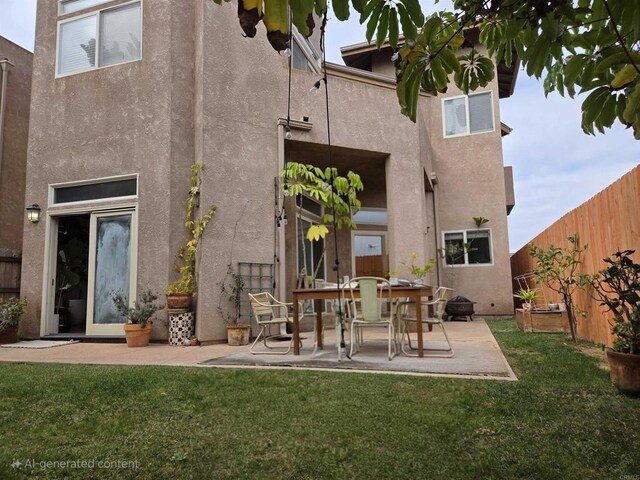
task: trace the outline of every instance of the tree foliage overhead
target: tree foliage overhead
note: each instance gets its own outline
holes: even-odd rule
[[[587,134],[603,131],[617,121],[633,129],[635,138],[640,140],[640,6],[638,0],[454,0],[454,12],[438,12],[425,17],[418,0],[332,0],[334,16],[344,22],[355,11],[361,24],[366,24],[366,40],[380,48],[387,41],[395,51],[393,58],[396,69],[397,93],[402,112],[415,122],[420,89],[432,95],[446,92],[451,81],[464,92],[486,86],[495,76],[495,60],[510,66],[518,56],[528,75],[544,79],[545,94],[554,91],[573,97],[579,94],[582,99],[582,128]],[[241,26],[246,36],[255,37],[260,21],[265,25],[270,43],[278,51],[285,49],[289,41],[289,8],[292,22],[302,35],[309,36],[315,27],[314,14],[321,16],[327,12],[327,0],[238,0],[238,15]],[[480,33],[479,41],[487,47],[488,57],[464,42],[463,31],[476,27]],[[231,0],[212,0],[217,3]]]

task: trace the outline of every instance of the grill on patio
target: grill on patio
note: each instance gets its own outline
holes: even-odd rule
[[[466,316],[472,321],[472,316],[474,313],[474,304],[476,303],[463,296],[456,296],[448,301],[445,308],[448,320],[455,320],[462,319],[467,320]]]

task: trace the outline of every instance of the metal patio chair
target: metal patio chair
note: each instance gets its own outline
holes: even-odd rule
[[[391,360],[397,353],[394,323],[394,313],[391,301],[391,285],[386,279],[377,277],[358,277],[351,280],[349,284],[343,287],[344,292],[349,292],[351,325],[350,330],[350,355],[354,354],[363,342],[363,329],[371,327],[383,327],[388,329],[388,359]],[[383,314],[382,306],[386,304],[390,304],[390,314]],[[355,294],[355,289],[359,289],[360,299]]]
[[[293,319],[289,314],[289,308],[293,304],[281,302],[275,298],[268,291],[254,294],[248,293],[252,310],[257,323],[261,329],[258,335],[250,348],[251,354],[279,354],[283,355],[289,353],[293,344],[293,336],[290,342],[288,348],[270,346],[267,341],[271,337],[279,336],[280,332],[274,335],[267,335],[266,330],[273,325],[289,324],[293,324]],[[255,351],[254,348],[262,337],[265,348],[276,351]]]

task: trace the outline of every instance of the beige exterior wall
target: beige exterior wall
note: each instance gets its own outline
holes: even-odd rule
[[[271,49],[261,28],[256,39],[243,39],[233,5],[218,6],[209,1],[179,2],[168,0],[143,1],[142,61],[55,79],[56,1],[39,1],[28,167],[27,199],[42,204],[45,216],[56,210],[47,204],[48,186],[53,183],[137,173],[139,177],[138,287],[161,291],[172,278],[171,268],[183,236],[183,208],[189,180],[189,166],[198,160],[205,163],[201,195],[202,210],[214,202],[219,208],[204,236],[200,250],[197,334],[201,341],[226,340],[226,329],[218,307],[226,305],[219,286],[230,264],[241,262],[272,263],[276,254],[291,264],[291,248],[276,249],[276,239],[284,237],[274,228],[274,181],[285,158],[278,118],[287,118],[287,67],[284,59]],[[341,166],[367,174],[373,164],[384,165],[379,178],[364,184],[363,206],[388,208],[388,265],[402,276],[409,276],[401,262],[417,251],[422,262],[436,255],[435,217],[439,216],[443,229],[467,227],[473,215],[490,217],[497,266],[464,268],[460,292],[480,302],[482,313],[508,313],[511,307],[502,295],[502,271],[509,271],[501,151],[499,132],[450,140],[441,139],[440,99],[421,98],[419,123],[414,124],[400,114],[394,85],[382,79],[363,81],[362,74],[332,69],[329,85],[332,142],[341,153]],[[310,118],[311,131],[293,130],[297,162],[311,157],[314,144],[325,145],[327,137],[324,95],[309,95],[309,90],[320,74],[292,70],[291,119]],[[48,220],[25,226],[25,255],[32,259],[23,267],[23,291],[31,303],[23,334],[39,336],[46,233]],[[351,274],[350,232],[340,233],[341,275]],[[433,194],[425,192],[425,172],[435,171],[442,182],[437,187],[435,213]],[[474,179],[473,200],[455,188],[468,182],[460,178]],[[327,272],[330,276],[335,253],[332,242],[328,242]],[[479,271],[483,279],[477,283],[495,288],[480,291],[471,284]],[[466,178],[456,175],[461,168],[470,174]],[[167,334],[161,329],[155,329],[157,339]],[[498,307],[484,309],[493,300]],[[504,294],[510,298],[508,282]],[[296,213],[287,211],[290,220]]]
[[[25,204],[24,199],[29,118],[29,108],[31,92],[31,75],[33,54],[0,36],[0,60],[7,59],[13,66],[7,65],[4,122],[0,135],[2,135],[2,150],[0,154],[0,251],[7,253],[18,254],[22,249],[22,233],[25,216]],[[0,70],[0,89],[2,84],[2,70]]]

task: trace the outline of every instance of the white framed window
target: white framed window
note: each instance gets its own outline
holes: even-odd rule
[[[56,78],[72,74],[84,72],[108,66],[136,61],[141,59],[142,18],[141,0],[117,5],[68,18],[58,22],[57,54],[56,65]],[[103,3],[97,0],[76,0],[76,2],[64,2],[60,3],[61,10],[67,6],[76,6],[81,3],[83,8]]]
[[[299,33],[294,26],[293,30],[291,50],[291,56],[292,68],[309,72],[320,73],[320,57],[310,40]]]
[[[388,213],[386,209],[374,208],[362,208],[352,215],[352,219],[356,224],[361,225],[388,225]]]
[[[473,230],[467,230],[443,232],[444,258],[446,265],[493,265],[493,257],[491,235],[491,229],[475,229]]]
[[[111,0],[59,0],[59,15],[69,14],[74,12],[92,7],[109,1]]]
[[[450,137],[490,132],[494,131],[494,118],[492,92],[488,91],[461,96],[443,99],[443,127],[444,137]]]

